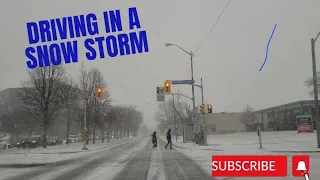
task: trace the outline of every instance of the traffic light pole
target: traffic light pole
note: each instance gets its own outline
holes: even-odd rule
[[[204,145],[207,145],[207,132],[205,120],[205,112],[201,113],[203,114],[202,117],[204,125]],[[203,90],[204,92],[203,87],[203,82],[201,77],[201,90],[202,102],[202,106],[204,106],[204,95]]]
[[[313,78],[314,94],[315,107],[316,121],[317,145],[319,149],[320,147],[320,119],[319,110],[318,93],[318,84],[317,79],[316,66],[315,49],[315,43],[320,34],[320,31],[314,40],[314,38],[311,39],[311,43],[312,59]]]
[[[175,129],[176,143],[178,139],[178,131],[177,133],[178,129],[178,125],[176,117],[176,113],[175,102],[174,93],[172,93],[173,104],[173,108],[174,122]]]
[[[208,144],[207,143],[207,131],[206,127],[207,128],[205,120],[205,111],[202,111],[202,117],[204,128],[204,145]],[[201,77],[201,85],[194,85],[196,86],[200,88],[201,88],[202,104],[203,109],[204,107],[204,95],[203,90],[204,90],[203,86],[203,82]]]
[[[87,127],[86,118],[87,114],[86,116],[87,106],[87,94],[85,91],[85,96],[84,111],[84,128],[85,134],[87,131]],[[86,140],[84,140],[83,145],[82,151],[83,150],[87,150],[88,148],[86,146]]]

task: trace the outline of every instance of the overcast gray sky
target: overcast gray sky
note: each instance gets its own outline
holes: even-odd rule
[[[311,61],[310,38],[315,37],[320,30],[320,0],[232,0],[218,24],[196,54],[194,61],[194,72],[197,83],[203,78],[205,87],[204,94],[207,103],[213,104],[213,112],[229,111],[228,112],[242,111],[246,104],[252,105],[255,109],[259,109],[305,99],[310,99],[307,94],[308,90],[304,85],[304,80],[312,75]],[[129,7],[136,6],[138,11],[142,28],[147,30],[150,52],[143,54],[87,61],[84,56],[79,58],[80,63],[67,65],[68,74],[76,78],[79,74],[79,69],[83,61],[87,68],[96,67],[102,71],[107,81],[115,103],[120,104],[134,104],[145,113],[146,122],[151,124],[157,107],[155,88],[163,83],[167,79],[191,79],[189,56],[175,47],[165,48],[164,43],[169,42],[177,44],[189,51],[194,50],[204,38],[216,20],[226,4],[228,0],[163,0],[159,1],[141,0],[57,0],[53,1],[45,0],[2,0],[0,7],[0,53],[0,90],[12,87],[17,87],[26,76],[26,69],[24,51],[28,44],[25,22],[90,13],[93,12],[99,16],[103,11],[119,9],[125,14]],[[275,23],[278,25],[270,45],[268,61],[261,72],[258,71],[264,60],[266,46]],[[174,91],[181,91],[186,95],[191,96],[191,87],[183,85],[173,87]],[[196,103],[200,104],[200,89],[196,88]],[[320,41],[315,49],[320,60]],[[125,22],[127,17],[122,17]]]

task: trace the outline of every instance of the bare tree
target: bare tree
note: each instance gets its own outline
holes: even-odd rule
[[[117,138],[121,138],[126,136],[130,136],[130,132],[135,137],[137,133],[140,128],[140,127],[143,122],[143,114],[132,105],[113,105],[108,112],[108,120],[107,122],[109,131],[113,131],[113,136]]]
[[[180,95],[176,95],[175,100],[173,105],[173,99],[171,98],[167,101],[161,104],[159,104],[158,109],[156,114],[156,118],[158,122],[159,129],[162,131],[163,130],[174,123],[178,123],[178,127],[182,128],[183,124],[185,124],[187,119],[191,119],[192,113],[190,106],[187,102],[182,99]],[[176,116],[174,120],[174,112]]]
[[[246,131],[255,131],[256,129],[257,124],[256,119],[253,108],[249,105],[247,105],[244,109],[241,119],[241,120],[244,124],[246,128]]]
[[[59,115],[59,111],[63,108],[63,104],[61,100],[61,95],[64,90],[64,86],[62,82],[66,79],[66,73],[64,67],[60,66],[50,66],[48,67],[38,68],[34,70],[28,70],[28,80],[21,82],[22,87],[22,91],[20,95],[24,108],[28,110],[36,116],[40,116],[42,120],[43,134],[43,147],[47,147],[46,137],[47,139],[47,131],[51,121],[55,120],[58,115]]]
[[[89,136],[90,138],[91,133],[90,128],[92,125],[93,129],[93,143],[95,143],[95,130],[97,122],[101,122],[102,121],[98,118],[101,118],[101,112],[102,106],[105,106],[105,104],[110,104],[112,100],[111,98],[111,94],[109,92],[107,88],[107,83],[106,83],[100,70],[96,68],[93,68],[89,70],[85,70],[83,65],[80,71],[80,78],[79,87],[81,90],[81,96],[85,99],[86,109],[87,128]],[[104,95],[104,100],[105,101],[101,102],[97,100],[95,95],[95,91],[98,86],[103,89]],[[87,140],[87,145],[89,142],[89,140]]]
[[[304,83],[306,86],[306,87],[311,89],[309,93],[308,92],[309,96],[313,97],[314,95],[313,81],[313,77],[309,77]],[[318,92],[320,95],[320,90],[319,92],[320,86],[320,72],[317,72],[317,81],[318,85],[317,83]]]
[[[71,117],[72,118],[73,118],[78,109],[78,104],[79,100],[78,96],[80,93],[79,89],[77,88],[71,79],[66,79],[63,83],[64,88],[63,88],[64,90],[61,95],[62,95],[62,102],[64,106],[66,111],[67,118],[66,125],[67,123],[66,138],[66,144],[69,145],[70,126]]]
[[[141,126],[143,122],[143,114],[142,112],[137,110],[138,109],[134,109],[134,111],[131,111],[132,115],[130,116],[132,116],[131,123],[129,123],[130,125],[130,130],[133,134],[133,136],[137,136],[136,135]]]
[[[109,120],[108,121],[108,126],[110,127],[109,129],[113,135],[113,137],[119,138],[119,131],[123,122],[124,118],[124,115],[123,106],[119,105],[115,105],[111,107],[109,112],[108,115]]]
[[[98,124],[102,125],[101,123],[103,122],[101,118],[102,116],[102,110],[110,104],[112,100],[111,98],[111,94],[109,93],[107,84],[100,70],[96,68],[94,68],[90,70],[90,83],[94,88],[94,90],[98,87],[102,88],[103,92],[104,100],[97,100],[96,96],[95,91],[91,94],[91,100],[89,105],[90,109],[89,110],[90,118],[93,128],[93,143],[95,143],[96,131],[96,125]],[[104,136],[101,131],[102,130],[103,131],[104,129],[100,129],[101,135],[102,133],[101,137],[104,138]]]
[[[109,120],[109,115],[108,117],[110,110],[111,112],[111,104],[109,103],[104,103],[99,107],[101,108],[100,113],[100,117],[98,117],[98,119],[97,124],[99,125],[101,134],[102,134],[101,142],[104,143],[105,133],[105,128],[107,124],[108,129],[107,134],[108,134],[107,138],[108,137],[107,141],[109,142],[110,138],[109,123],[108,124]]]
[[[10,134],[18,135],[22,133],[31,128],[33,128],[35,127],[33,123],[31,123],[33,119],[28,113],[23,111],[24,110],[18,107],[10,107],[3,105],[3,108],[1,113],[0,114],[0,135],[1,133],[1,132],[12,133]]]

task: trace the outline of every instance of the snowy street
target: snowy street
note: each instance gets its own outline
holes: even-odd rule
[[[108,148],[91,152],[87,154],[82,154],[82,156],[53,163],[38,167],[28,168],[0,168],[1,180],[19,180],[23,179],[34,180],[60,180],[64,179],[73,180],[106,180],[117,179],[122,180],[126,179],[135,180],[146,179],[150,180],[159,179],[181,179],[200,180],[212,179],[212,177],[201,169],[199,165],[183,154],[175,150],[164,150],[164,142],[160,141],[157,149],[152,150],[149,138],[136,138],[136,139]]]
[[[263,149],[259,149],[258,139],[255,133],[215,134],[208,135],[208,146],[200,146],[193,143],[181,143],[182,137],[179,138],[177,143],[173,137],[173,150],[168,150],[164,149],[165,144],[164,137],[159,142],[157,149],[151,149],[150,137],[125,138],[121,140],[113,140],[108,143],[90,145],[91,151],[88,152],[55,154],[40,154],[41,150],[47,153],[60,146],[57,146],[42,150],[31,149],[24,156],[36,157],[36,155],[48,158],[48,160],[42,160],[46,165],[40,165],[37,167],[13,168],[8,168],[4,167],[0,168],[0,180],[19,180],[23,179],[34,180],[60,180],[64,179],[73,180],[139,180],[143,179],[148,180],[175,180],[179,179],[202,180],[211,179],[224,180],[228,177],[222,178],[211,177],[211,156],[217,154],[233,155],[240,154],[246,155],[261,154],[287,155],[288,161],[288,173],[287,177],[271,178],[258,178],[263,180],[290,180],[294,179],[299,180],[303,180],[303,178],[296,178],[291,176],[291,156],[298,154],[306,154],[310,156],[311,163],[310,172],[311,174],[310,179],[320,179],[320,154],[315,144],[315,133],[306,133],[298,134],[292,131],[285,132],[263,132]],[[7,151],[0,155],[0,162],[4,163],[4,157],[10,157],[17,163],[33,164],[41,163],[41,159],[36,160],[29,162],[20,159],[23,155],[19,150]],[[235,180],[253,180],[257,178],[231,178]],[[81,144],[75,144],[71,146],[81,146]],[[303,153],[297,153],[297,151],[306,151]]]

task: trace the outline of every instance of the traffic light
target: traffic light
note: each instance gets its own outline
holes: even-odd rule
[[[101,87],[97,87],[96,90],[96,98],[99,100],[103,100],[104,98],[103,93],[103,89]]]
[[[212,113],[212,105],[208,105],[208,113]]]
[[[164,92],[166,95],[170,95],[171,93],[171,81],[168,80],[164,82]]]

